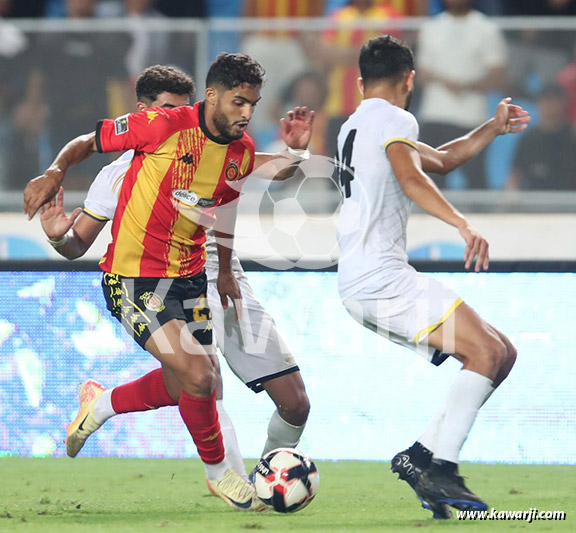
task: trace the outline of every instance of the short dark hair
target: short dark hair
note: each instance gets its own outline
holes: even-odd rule
[[[396,83],[402,80],[403,77],[414,69],[414,62],[413,53],[406,43],[390,35],[382,35],[371,39],[364,44],[361,50],[359,58],[359,65],[361,76],[365,85],[375,81],[381,80]]]
[[[206,79],[206,87],[220,86],[227,90],[233,89],[241,85],[246,84],[256,86],[262,85],[264,81],[265,71],[259,63],[247,55],[238,53],[232,54],[222,52],[219,54],[215,60],[210,66]]]
[[[179,95],[190,95],[192,99],[196,89],[195,84],[191,77],[179,70],[173,67],[161,65],[155,65],[145,69],[137,79],[135,88],[137,97],[139,101],[143,101],[148,100],[150,103],[155,101],[161,93],[166,92]]]

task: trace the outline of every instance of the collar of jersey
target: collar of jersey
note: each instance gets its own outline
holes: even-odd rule
[[[223,141],[222,138],[217,137],[212,134],[207,127],[205,120],[204,114],[205,108],[205,101],[201,101],[198,107],[198,111],[199,123],[201,131],[211,140],[216,143],[222,145],[227,145],[231,143],[229,142]]]

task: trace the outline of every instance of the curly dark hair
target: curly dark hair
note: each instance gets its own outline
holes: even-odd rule
[[[138,100],[148,104],[150,104],[156,100],[161,93],[166,92],[181,95],[189,95],[192,99],[196,90],[195,84],[192,78],[183,72],[173,67],[161,65],[157,65],[146,68],[138,78],[135,87]]]
[[[218,55],[216,59],[211,65],[207,74],[206,83],[206,87],[211,87],[218,86],[228,90],[232,89],[244,84],[255,86],[261,86],[264,82],[265,71],[259,63],[247,55],[238,53],[232,54],[222,52]]]
[[[371,39],[363,45],[360,53],[359,62],[360,73],[365,85],[373,81],[383,80],[387,80],[393,83],[400,81],[402,77],[414,69],[414,60],[412,52],[406,43],[390,35],[382,35]]]

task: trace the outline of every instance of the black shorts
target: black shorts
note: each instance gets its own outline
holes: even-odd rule
[[[104,272],[102,285],[108,309],[114,317],[118,319],[133,338],[143,348],[152,334],[163,325],[173,319],[183,320],[187,322],[192,333],[199,343],[205,346],[212,346],[212,318],[207,302],[207,276],[203,272],[193,277],[187,278],[130,278]]]

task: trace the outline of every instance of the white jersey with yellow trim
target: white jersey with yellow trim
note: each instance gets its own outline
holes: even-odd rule
[[[395,176],[386,152],[388,145],[398,142],[405,143],[415,148],[418,137],[418,125],[414,115],[380,98],[370,98],[363,101],[341,128],[338,138],[338,155],[341,165],[339,175],[344,197],[338,223],[338,235],[340,250],[338,273],[340,296],[345,299],[364,293],[369,294],[378,291],[381,296],[393,298],[403,293],[402,271],[413,268],[407,263],[406,244],[406,226],[413,203],[403,192]]]
[[[113,162],[101,169],[91,185],[84,203],[84,213],[99,221],[105,222],[113,219],[123,181],[134,154],[134,150],[129,150]],[[213,230],[209,229],[206,233],[206,244],[207,258],[205,267],[208,279],[216,279],[218,275],[219,264],[215,238]],[[235,252],[232,252],[232,270],[237,273],[244,273],[241,264]]]

